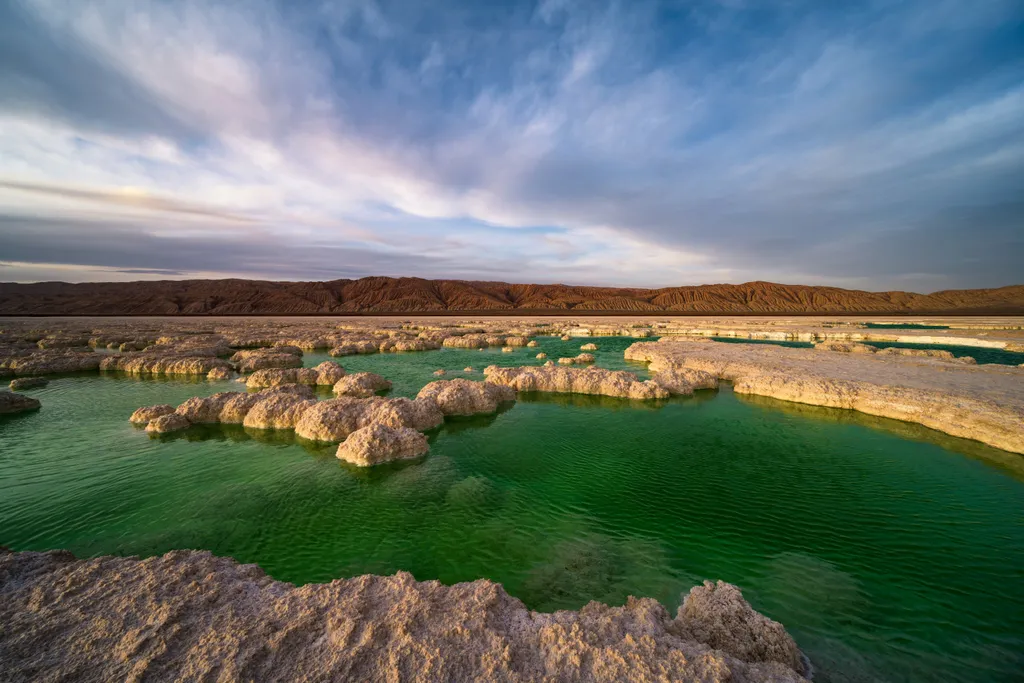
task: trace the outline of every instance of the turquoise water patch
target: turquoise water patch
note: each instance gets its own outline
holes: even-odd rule
[[[885,348],[889,347],[913,349],[928,349],[949,351],[955,357],[962,357],[969,356],[974,358],[978,364],[994,364],[1017,365],[1024,363],[1024,353],[1007,351],[1000,349],[948,344],[926,344],[898,342],[865,341],[864,344],[878,348]]]

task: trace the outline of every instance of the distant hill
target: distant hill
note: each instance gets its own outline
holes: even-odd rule
[[[648,289],[525,284],[410,278],[369,277],[360,279],[319,282],[279,282],[234,279],[216,280],[149,281],[126,283],[0,283],[0,315],[260,315],[478,313],[563,314],[569,312],[632,314],[652,313],[713,314],[1024,314],[1024,285],[987,289],[941,291],[926,295],[899,291],[873,292],[836,288],[755,282]]]

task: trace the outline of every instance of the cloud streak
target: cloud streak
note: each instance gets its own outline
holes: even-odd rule
[[[0,7],[0,237],[19,253],[1,258],[26,263],[301,279],[385,274],[651,286],[759,279],[917,290],[1009,284],[1022,279],[1024,215],[1024,9],[1000,0],[969,8],[958,2],[753,4],[712,2],[445,2],[429,8],[410,0],[303,3],[217,1],[14,0]],[[32,237],[45,232],[79,248]]]

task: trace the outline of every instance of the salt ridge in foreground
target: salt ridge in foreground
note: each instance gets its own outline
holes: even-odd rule
[[[66,551],[13,553],[0,548],[0,655],[6,680],[140,680],[308,680],[572,681],[799,682],[807,671],[805,660],[782,625],[754,611],[734,585],[707,582],[690,590],[674,620],[656,600],[631,598],[620,608],[592,602],[577,612],[533,613],[498,584],[484,580],[445,586],[436,581],[417,582],[408,572],[386,577],[369,575],[298,587],[270,579],[256,565],[245,565],[201,551],[177,551],[149,559],[107,557],[79,561]]]

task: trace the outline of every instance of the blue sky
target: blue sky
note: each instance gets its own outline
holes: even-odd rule
[[[0,0],[0,281],[119,280],[230,276],[290,280],[392,275],[650,287],[757,280],[918,291],[1024,283],[1024,5],[1017,0],[852,2],[721,0],[682,2],[486,2],[198,0]]]

